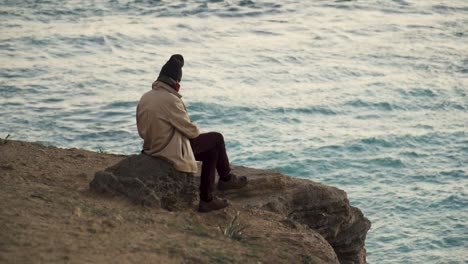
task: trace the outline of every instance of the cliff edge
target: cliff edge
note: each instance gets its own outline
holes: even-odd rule
[[[217,193],[231,201],[231,206],[224,210],[204,214],[196,213],[198,178],[190,175],[178,175],[167,163],[141,155],[125,156],[91,152],[77,149],[62,149],[24,142],[10,141],[0,145],[0,216],[0,225],[4,227],[0,235],[0,263],[133,263],[143,261],[157,263],[365,263],[366,252],[364,246],[365,239],[370,223],[357,208],[350,206],[345,191],[307,180],[294,178],[272,171],[235,167],[234,171],[249,178],[250,184],[244,189]]]

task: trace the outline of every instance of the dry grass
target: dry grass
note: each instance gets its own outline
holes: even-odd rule
[[[219,229],[222,233],[225,236],[231,239],[238,240],[242,240],[244,236],[243,232],[245,229],[249,227],[249,225],[244,225],[240,223],[239,222],[240,211],[237,211],[233,218],[225,228],[222,228],[219,224]]]
[[[8,134],[1,142],[1,144],[7,144],[8,143],[8,139],[10,136],[10,134]]]

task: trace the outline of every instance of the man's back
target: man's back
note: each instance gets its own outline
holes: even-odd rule
[[[197,166],[188,139],[196,137],[200,134],[197,126],[190,121],[180,95],[173,88],[162,82],[156,81],[153,85],[153,89],[143,95],[137,107],[137,112],[136,116],[139,135],[144,139],[143,150],[146,154],[167,159],[173,163],[177,170],[188,172],[197,172]]]
[[[174,129],[168,121],[168,118],[171,104],[174,105],[177,98],[176,96],[162,89],[152,89],[143,95],[141,98],[137,108],[137,126],[139,134],[144,140],[143,150],[153,150],[162,149],[169,141],[173,133]]]

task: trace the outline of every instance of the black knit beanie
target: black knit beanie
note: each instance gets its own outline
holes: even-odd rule
[[[169,77],[176,81],[181,81],[182,77],[182,68],[184,64],[184,60],[183,56],[179,54],[175,54],[170,57],[170,58],[162,68],[159,75],[159,78],[163,76]]]

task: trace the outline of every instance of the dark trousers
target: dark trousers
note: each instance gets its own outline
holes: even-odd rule
[[[227,155],[223,135],[216,132],[202,133],[196,138],[190,140],[191,145],[196,161],[202,161],[201,179],[200,186],[200,199],[204,201],[210,201],[212,198],[212,193],[214,188],[216,171],[216,169],[221,179],[227,179],[230,172],[229,160]]]

